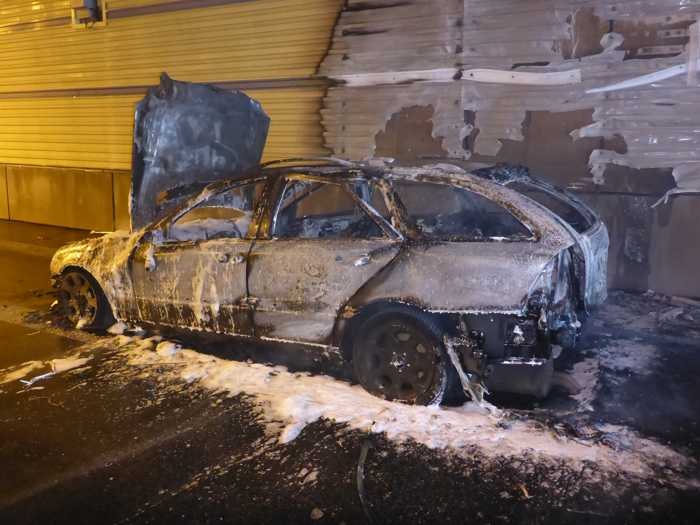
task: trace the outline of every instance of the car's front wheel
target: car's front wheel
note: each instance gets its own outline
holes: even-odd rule
[[[108,328],[114,321],[109,304],[102,290],[92,276],[79,270],[70,270],[61,275],[59,294],[59,303],[64,316],[75,328],[92,329],[99,330]]]
[[[384,399],[399,401],[409,404],[428,405],[440,403],[453,386],[455,375],[441,340],[441,329],[429,316],[414,312],[408,313],[399,308],[395,309],[390,308],[374,314],[367,319],[357,328],[353,344],[353,366],[355,378],[367,391]]]

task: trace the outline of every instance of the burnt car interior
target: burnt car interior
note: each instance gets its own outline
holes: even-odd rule
[[[237,186],[212,196],[192,209],[179,216],[170,226],[168,232],[167,240],[184,241],[210,240],[224,238],[243,238],[248,236],[253,219],[254,212],[265,183],[261,182]]]
[[[408,213],[409,218],[424,238],[438,240],[468,241],[494,239],[499,240],[526,240],[532,238],[532,233],[506,209],[478,194],[467,190],[442,184],[415,182],[397,181],[392,185]]]
[[[582,210],[577,209],[556,193],[544,187],[540,186],[520,180],[508,184],[509,187],[521,193],[534,200],[564,219],[568,223],[579,233],[583,233],[592,227],[595,221],[594,217],[587,216]]]
[[[364,210],[353,196],[346,185],[341,184],[291,179],[287,180],[273,220],[272,236],[278,238],[298,238],[307,239],[316,238],[323,239],[328,238],[345,239],[383,237],[383,232],[375,222]]]

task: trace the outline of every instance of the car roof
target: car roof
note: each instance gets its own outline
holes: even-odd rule
[[[208,183],[198,183],[185,187],[175,188],[161,197],[165,199],[187,195],[191,197],[183,201],[184,206],[177,206],[179,210],[195,202],[199,203],[210,195],[223,192],[232,187],[250,181],[291,174],[308,175],[321,178],[348,180],[387,178],[405,180],[438,182],[448,184],[466,184],[472,188],[492,189],[498,187],[501,193],[518,193],[513,190],[505,189],[503,185],[484,177],[477,176],[456,165],[444,163],[416,166],[402,166],[392,164],[392,159],[373,159],[369,161],[350,161],[331,157],[286,158],[264,163],[237,176]]]

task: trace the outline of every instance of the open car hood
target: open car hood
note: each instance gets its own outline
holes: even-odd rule
[[[226,91],[208,85],[174,81],[163,73],[159,86],[150,89],[147,95],[137,106],[135,115],[130,208],[132,230],[136,230],[164,217],[188,196],[210,182],[237,177],[260,163],[267,136],[270,120],[258,102],[239,91]]]

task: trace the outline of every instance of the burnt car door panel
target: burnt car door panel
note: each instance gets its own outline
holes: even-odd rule
[[[560,247],[541,246],[530,227],[518,220],[510,211],[487,197],[461,187],[433,182],[392,180],[392,188],[398,198],[408,228],[414,231],[417,236],[406,251],[393,263],[389,276],[353,299],[353,307],[378,300],[401,298],[421,303],[420,297],[432,297],[428,309],[436,311],[473,312],[521,312],[527,296],[526,291]],[[406,290],[413,290],[417,298],[406,296]]]
[[[265,182],[239,185],[212,196],[193,208],[174,218],[164,229],[162,239],[155,235],[136,252],[132,268],[135,294],[141,317],[148,322],[230,334],[247,335],[252,334],[247,300],[246,275],[246,263],[255,229],[254,211]]]
[[[245,300],[245,260],[250,244],[249,240],[226,239],[206,242],[185,241],[150,243],[136,253],[132,268],[135,295],[141,318],[146,321],[156,324],[201,330],[209,330],[222,333],[247,335],[250,331]]]
[[[257,336],[315,343],[322,343],[330,336],[340,309],[369,278],[390,262],[399,250],[399,242],[387,236],[375,217],[367,213],[348,189],[344,185],[310,180],[292,179],[286,183],[272,220],[271,239],[256,241],[251,255],[249,273],[249,290],[255,306],[254,318]]]

